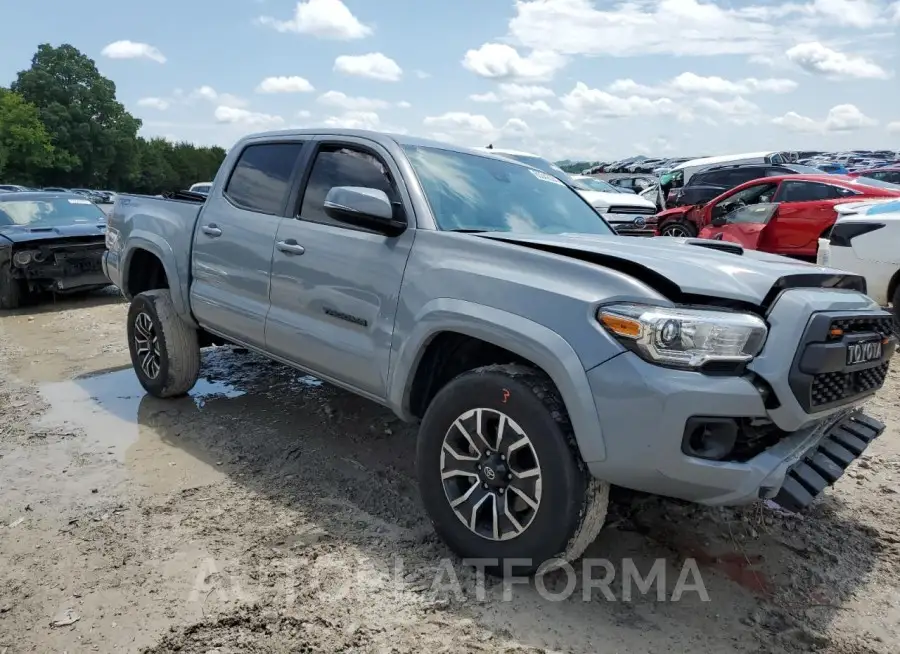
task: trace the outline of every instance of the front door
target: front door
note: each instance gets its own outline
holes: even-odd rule
[[[271,306],[266,325],[267,350],[325,378],[338,379],[362,393],[378,399],[386,397],[392,335],[402,279],[415,234],[415,223],[407,191],[397,180],[403,179],[389,154],[379,146],[365,139],[342,137],[338,140],[321,140],[294,216],[284,219],[279,226],[272,264]],[[334,221],[324,212],[324,200],[329,190],[337,185],[382,189],[411,224],[405,232],[394,237]]]
[[[734,242],[749,250],[759,250],[763,243],[763,237],[767,230],[774,229],[777,223],[774,219],[778,210],[778,205],[771,203],[746,205],[736,209],[726,216],[724,225],[710,225],[701,230],[700,237],[704,238]]]
[[[283,218],[290,184],[302,147],[302,142],[251,143],[242,151],[231,175],[225,184],[216,185],[203,206],[196,228],[192,253],[191,307],[201,326],[251,346],[264,347],[265,320],[269,307],[270,269],[275,238],[279,223]]]

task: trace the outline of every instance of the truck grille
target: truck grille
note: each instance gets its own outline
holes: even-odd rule
[[[649,208],[630,206],[610,206],[607,212],[610,213],[623,214],[642,215],[647,216],[654,213],[653,209]]]
[[[897,346],[897,339],[892,337],[892,315],[882,309],[855,316],[823,312],[815,314],[810,320],[792,366],[789,383],[794,394],[804,411],[812,413],[842,406],[858,401],[878,391],[884,384],[893,354]],[[865,342],[871,339],[883,339],[881,359],[864,364],[847,365],[847,347],[855,343]]]
[[[811,391],[812,406],[817,407],[835,403],[877,390],[883,385],[889,368],[889,363],[884,363],[873,368],[850,373],[838,372],[823,373],[814,376]]]
[[[830,330],[840,329],[845,334],[870,333],[876,333],[884,337],[890,336],[892,333],[893,326],[891,317],[877,316],[867,316],[863,317],[841,318],[832,320],[830,324]]]

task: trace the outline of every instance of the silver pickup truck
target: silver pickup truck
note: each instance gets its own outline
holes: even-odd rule
[[[202,346],[236,343],[387,406],[403,419],[420,423],[416,459],[422,501],[440,537],[463,558],[484,560],[490,570],[529,569],[578,557],[603,526],[610,484],[710,505],[736,505],[771,498],[793,511],[803,509],[841,474],[885,428],[859,410],[861,403],[882,387],[895,346],[890,315],[866,296],[862,278],[712,240],[620,238],[578,194],[543,171],[489,154],[409,137],[359,131],[306,130],[269,133],[244,138],[230,150],[205,200],[187,193],[170,199],[120,195],[109,218],[105,272],[131,302],[126,331],[135,372],[146,391],[163,399],[188,393],[198,378]]]

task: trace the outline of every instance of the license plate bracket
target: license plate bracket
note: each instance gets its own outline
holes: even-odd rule
[[[869,339],[861,340],[855,343],[848,344],[846,352],[846,366],[855,366],[868,363],[878,362],[882,359],[883,353],[883,342],[880,337]]]

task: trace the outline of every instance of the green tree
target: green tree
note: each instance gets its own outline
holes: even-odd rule
[[[0,180],[6,180],[11,183],[34,184],[41,171],[54,165],[54,151],[50,137],[41,121],[37,108],[9,89],[0,88]]]
[[[74,186],[93,186],[106,185],[110,179],[119,176],[118,172],[132,150],[141,122],[125,110],[124,106],[116,100],[116,88],[114,83],[100,74],[94,61],[69,44],[54,47],[43,43],[38,48],[29,69],[19,72],[12,89],[38,108],[42,121],[51,135],[53,145],[66,157],[65,165],[52,169],[45,181]]]

